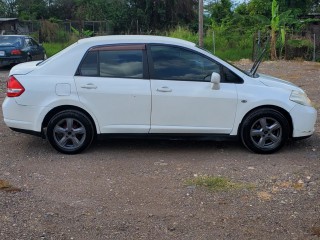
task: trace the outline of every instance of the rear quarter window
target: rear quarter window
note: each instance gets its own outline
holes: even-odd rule
[[[91,51],[86,54],[81,64],[80,69],[80,75],[85,76],[98,76],[98,51]]]

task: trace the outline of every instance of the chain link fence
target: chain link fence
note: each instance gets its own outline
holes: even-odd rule
[[[78,35],[81,39],[83,37],[96,36],[109,35],[113,33],[112,25],[112,21],[61,21],[52,23],[48,21],[42,20],[37,21],[19,21],[16,30],[18,34],[22,34],[31,35],[39,39],[40,42],[45,41],[50,41],[54,39],[59,40],[59,36],[52,36],[47,38],[48,35],[63,35],[70,34],[68,35],[74,34]]]

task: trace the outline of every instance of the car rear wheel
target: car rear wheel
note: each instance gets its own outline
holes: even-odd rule
[[[290,130],[288,120],[279,112],[273,109],[265,108],[253,112],[246,117],[242,125],[241,130],[241,139],[244,145],[250,150],[254,152],[259,153],[266,154],[275,152],[279,150],[285,143],[289,136],[289,132]]]
[[[84,114],[78,111],[72,110],[68,110],[56,114],[52,118],[48,124],[47,131],[47,136],[50,143],[54,148],[60,152],[70,154],[74,154],[79,153],[89,147],[92,142],[94,138],[94,128],[92,123],[88,117]]]

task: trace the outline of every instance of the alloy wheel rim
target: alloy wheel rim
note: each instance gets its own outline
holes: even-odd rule
[[[252,126],[250,130],[250,137],[255,146],[261,149],[273,149],[279,146],[281,142],[282,138],[282,127],[280,123],[275,119],[270,117],[264,117],[259,119],[252,125]]]
[[[80,148],[83,144],[85,140],[86,136],[86,130],[83,124],[79,121],[73,118],[65,118],[58,122],[55,126],[53,130],[53,133],[54,139],[58,146],[61,148],[69,150],[74,150]]]

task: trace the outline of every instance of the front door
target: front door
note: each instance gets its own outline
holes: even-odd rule
[[[151,65],[151,82],[152,100],[151,133],[206,133],[229,134],[233,127],[237,104],[237,96],[236,85],[233,83],[220,83],[220,90],[214,90],[210,81],[211,72],[216,72],[222,75],[222,67],[217,63],[203,55],[186,49],[177,47],[160,45],[150,45],[151,54],[148,55],[152,58]]]

